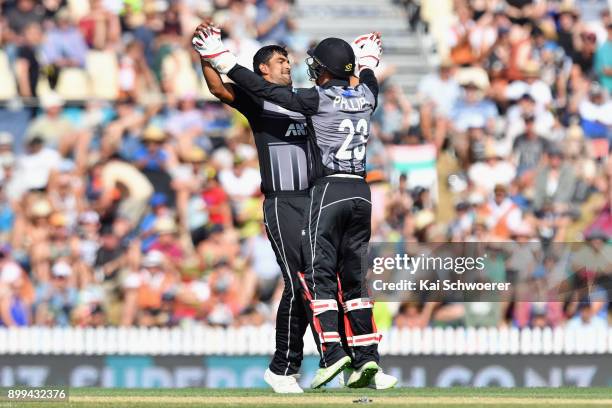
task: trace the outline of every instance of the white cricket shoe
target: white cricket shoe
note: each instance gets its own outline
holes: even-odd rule
[[[319,368],[316,373],[314,378],[311,384],[311,388],[315,389],[321,387],[326,384],[334,378],[343,371],[343,369],[350,365],[352,359],[348,356],[345,356],[332,365],[328,367],[324,368]]]
[[[268,368],[265,372],[264,377],[265,382],[272,387],[275,393],[285,394],[294,393],[302,393],[304,392],[297,382],[298,374],[286,376],[275,374]]]
[[[386,374],[380,369],[374,376],[367,385],[368,388],[379,390],[383,390],[392,388],[398,383],[398,379],[390,375]],[[351,376],[355,370],[350,368],[344,370],[343,375],[339,377],[341,386],[345,386]]]

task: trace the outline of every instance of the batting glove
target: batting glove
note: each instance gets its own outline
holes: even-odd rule
[[[355,53],[357,74],[364,68],[368,68],[372,69],[376,68],[379,64],[382,53],[382,46],[381,39],[374,33],[369,33],[357,37],[351,44]]]
[[[201,58],[209,62],[216,71],[222,74],[227,74],[237,63],[236,56],[229,51],[224,45],[221,39],[221,31],[217,28],[212,26],[198,32],[197,31],[192,40],[192,47],[199,53]]]

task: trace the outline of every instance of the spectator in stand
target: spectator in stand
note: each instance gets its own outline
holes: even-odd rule
[[[440,65],[438,72],[426,75],[419,83],[418,92],[418,98],[421,102],[420,113],[420,120],[422,131],[426,140],[441,140],[445,135],[448,124],[447,121],[451,113],[453,107],[461,95],[461,88],[453,76],[453,62],[449,59],[444,59]]]
[[[601,84],[607,91],[609,95],[612,95],[612,22],[608,22],[607,27],[607,39],[597,50],[595,57],[594,68]]]
[[[552,205],[555,213],[560,215],[565,214],[569,211],[576,188],[576,176],[571,164],[564,162],[563,152],[557,145],[550,145],[546,152],[546,161],[545,165],[539,168],[536,174],[535,181],[535,194],[533,202],[533,209],[537,211],[542,209],[545,203],[548,202]]]
[[[24,43],[17,48],[17,58],[15,68],[17,83],[20,97],[37,97],[37,87],[41,70],[41,62],[38,57],[38,48],[42,41],[42,31],[40,26],[37,22],[32,22],[25,27],[23,33],[24,39]]]
[[[523,76],[523,80],[517,80],[512,82],[506,89],[506,97],[511,100],[517,100],[526,94],[530,95],[536,103],[536,106],[540,109],[549,109],[552,103],[552,94],[549,85],[540,79],[541,67],[539,63],[535,61],[528,61],[522,69]]]
[[[517,167],[517,175],[520,177],[530,178],[533,171],[538,165],[549,144],[547,140],[537,134],[535,127],[535,116],[531,113],[525,113],[522,118],[525,124],[525,132],[516,138],[513,145],[514,160]]]
[[[142,242],[142,249],[146,253],[157,240],[156,231],[156,224],[159,219],[165,217],[172,217],[172,210],[168,205],[168,201],[166,195],[158,192],[159,193],[154,193],[150,200],[150,211],[142,217],[139,227],[139,236]]]
[[[55,18],[56,22],[56,27],[48,31],[43,47],[42,52],[46,63],[49,80],[49,84],[52,89],[56,87],[60,74],[63,69],[73,67],[84,68],[87,50],[87,45],[81,33],[76,26],[68,9],[65,8],[58,11]]]
[[[130,222],[133,228],[137,225],[146,208],[147,203],[154,191],[153,187],[147,178],[134,166],[126,162],[116,159],[112,159],[97,166],[96,176],[101,187],[100,196],[97,201],[97,208],[103,213],[111,214],[114,209],[119,214],[127,218]]]
[[[74,137],[76,130],[73,125],[63,114],[64,101],[63,98],[53,91],[41,97],[41,107],[45,110],[43,114],[35,118],[26,131],[26,134],[32,137],[36,136],[42,139],[46,146],[53,149],[67,152],[67,147]]]
[[[574,64],[573,68],[575,72],[574,78],[583,78],[587,80],[592,79],[594,75],[594,59],[597,46],[597,39],[594,33],[587,31],[582,31],[577,42],[578,46],[572,57]]]
[[[125,279],[123,283],[123,289],[125,293],[125,299],[122,317],[122,325],[130,325],[134,323],[146,326],[155,325],[159,322],[160,312],[164,295],[172,291],[176,282],[176,276],[167,263],[167,259],[162,252],[156,250],[152,250],[145,255],[139,271],[130,273]]]
[[[23,38],[23,34],[26,27],[32,23],[41,24],[44,17],[43,11],[35,0],[17,0],[15,6],[7,11],[5,10],[9,29],[11,30],[9,34],[9,40],[18,44]]]
[[[60,260],[54,264],[51,269],[52,273],[52,278],[50,282],[42,283],[36,288],[35,316],[34,323],[38,325],[49,326],[56,326],[65,327],[71,324],[71,314],[73,309],[76,305],[78,292],[74,284],[74,280],[72,268],[66,260]]]
[[[154,228],[157,238],[150,248],[151,251],[158,251],[162,253],[167,261],[165,266],[176,273],[180,268],[180,264],[183,258],[184,252],[177,237],[178,229],[174,219],[170,216],[166,215],[157,219]]]
[[[494,238],[508,239],[511,235],[512,231],[517,229],[521,225],[522,219],[522,214],[520,208],[508,197],[506,185],[499,184],[494,187],[493,197],[483,206],[479,210],[479,216],[483,217],[490,232]]]
[[[581,119],[581,123],[586,137],[593,139],[609,139],[612,126],[612,101],[607,99],[603,89],[598,83],[592,83],[589,88],[588,97],[582,99],[579,105],[578,111]]]
[[[166,121],[165,130],[170,135],[178,149],[179,154],[185,154],[196,144],[205,149],[210,148],[210,141],[204,135],[204,131],[206,123],[202,112],[197,107],[194,93],[185,93],[179,97],[178,105],[177,109],[170,112]]]
[[[19,265],[15,262],[9,259],[6,248],[3,248],[1,253],[0,268],[0,326],[10,327],[21,326],[26,326],[32,324],[32,319],[30,307],[33,299],[31,283]]]
[[[470,181],[478,192],[487,195],[493,192],[495,186],[499,184],[504,185],[509,185],[514,179],[516,175],[516,167],[509,161],[504,159],[500,149],[496,148],[489,144],[485,149],[484,157],[484,161],[477,162],[470,166],[467,173]],[[489,177],[482,177],[485,173]]]
[[[451,113],[451,117],[453,129],[458,132],[465,132],[471,122],[484,122],[487,129],[491,129],[494,127],[496,118],[498,117],[498,112],[496,107],[491,101],[483,98],[482,90],[476,82],[469,82],[463,86],[464,92],[463,96],[455,104]]]
[[[142,42],[135,40],[128,43],[125,47],[125,52],[119,62],[119,98],[130,98],[134,100],[142,100],[142,97],[148,92],[156,92],[159,90],[152,72],[149,68],[146,61]]]
[[[219,177],[220,184],[229,196],[235,211],[240,212],[245,201],[260,191],[261,176],[259,171],[248,164],[242,157],[236,156],[234,159],[233,168],[229,169],[225,169],[220,172]]]
[[[116,45],[120,38],[121,30],[120,22],[118,16],[107,9],[104,4],[105,0],[89,0],[89,12],[79,20],[78,26],[88,47],[92,49],[101,50],[105,50],[111,48]]]
[[[42,190],[46,188],[52,175],[59,170],[61,162],[61,157],[58,152],[45,146],[42,138],[36,134],[27,141],[27,153],[17,160],[16,167],[15,176],[12,180],[12,188],[19,191],[19,197],[29,190]]]
[[[582,333],[586,330],[606,330],[608,326],[606,319],[593,314],[590,302],[586,301],[580,303],[578,310],[578,315],[569,320],[566,327],[570,330],[580,330]]]
[[[138,149],[134,154],[134,159],[135,165],[148,179],[156,192],[159,192],[165,195],[169,201],[171,206],[174,206],[175,199],[173,190],[171,187],[171,177],[168,171],[176,160],[172,151],[165,146],[166,135],[161,128],[150,126],[144,130],[142,137],[143,146]]]
[[[391,142],[397,144],[408,131],[411,123],[412,106],[403,93],[400,87],[396,86],[391,86],[383,93],[383,101],[376,115],[381,124],[381,132],[380,136],[383,142]]]
[[[290,14],[290,6],[288,0],[266,0],[259,2],[257,8],[257,12],[255,20],[257,33],[257,40],[264,45],[274,43],[278,44],[287,43],[295,26]]]
[[[265,302],[271,299],[278,285],[279,287],[281,271],[276,260],[271,244],[265,232],[265,227],[262,223],[260,233],[248,239],[244,244],[243,253],[246,259],[253,267],[254,272],[257,277],[257,290],[260,300]]]
[[[425,326],[425,322],[421,314],[422,312],[422,307],[419,303],[415,302],[403,302],[400,306],[397,314],[394,319],[394,325],[401,329],[404,328],[421,328]]]

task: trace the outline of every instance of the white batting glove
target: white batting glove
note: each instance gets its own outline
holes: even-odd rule
[[[373,32],[359,36],[351,43],[356,57],[356,74],[358,75],[361,70],[365,68],[375,69],[379,64],[382,53],[382,46],[381,39]]]
[[[201,58],[209,62],[216,71],[222,74],[227,74],[237,63],[236,56],[229,51],[224,45],[221,39],[221,30],[212,26],[202,30],[197,31],[192,39],[192,47],[199,53]]]

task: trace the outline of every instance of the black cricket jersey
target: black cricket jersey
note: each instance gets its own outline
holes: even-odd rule
[[[234,101],[229,105],[243,114],[248,120],[252,130],[259,158],[260,170],[262,181],[261,189],[264,194],[268,194],[282,192],[307,190],[309,186],[308,163],[307,132],[306,119],[304,115],[286,109],[256,96],[235,84],[231,84],[235,95]]]

